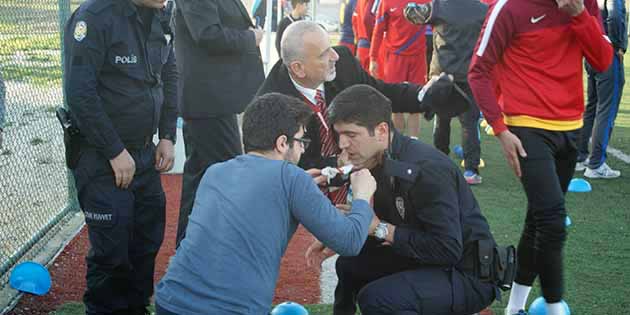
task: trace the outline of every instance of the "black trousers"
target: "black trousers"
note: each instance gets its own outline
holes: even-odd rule
[[[355,314],[357,301],[362,315],[385,314],[418,314],[437,315],[441,314],[464,315],[470,315],[483,309],[492,303],[498,291],[497,287],[491,284],[481,282],[469,275],[452,268],[434,267],[430,266],[402,271],[387,270],[386,262],[374,263],[357,257],[339,257],[336,266],[338,282],[335,292],[333,314],[338,315]]]
[[[149,305],[149,300],[153,293],[153,281],[155,258],[163,240],[165,220],[165,197],[159,174],[154,167],[155,146],[151,145],[143,149],[129,151],[136,164],[136,172],[129,189],[120,189],[115,186],[115,180],[108,160],[94,149],[82,148],[82,155],[74,171],[80,206],[86,217],[90,246],[86,260],[87,264],[87,288],[83,298],[87,314],[143,314],[143,309]]]
[[[479,109],[473,101],[468,110],[458,116],[462,128],[461,139],[466,170],[472,170],[478,173],[478,168],[480,161],[481,150],[480,145],[479,125],[480,113]],[[442,117],[436,114],[436,118],[433,133],[434,146],[447,155],[451,152],[449,148],[451,130],[450,126],[451,118]],[[458,84],[465,92],[469,97],[470,100],[474,100],[470,87],[467,83],[458,82]]]
[[[539,276],[543,295],[548,303],[560,302],[564,291],[563,282],[563,261],[562,256],[566,233],[565,221],[566,217],[565,196],[570,181],[573,175],[577,157],[576,141],[579,130],[563,132],[521,127],[509,127],[510,131],[520,139],[527,154],[527,158],[519,158],[522,173],[521,182],[527,196],[527,210],[524,229],[518,247],[518,264],[516,282],[523,285],[531,286],[537,276]]]
[[[186,159],[184,167],[180,212],[179,217],[176,241],[177,247],[185,235],[185,231],[188,223],[188,218],[192,210],[197,189],[201,179],[205,173],[206,169],[213,164],[228,160],[242,153],[241,138],[236,114],[233,114],[205,119],[193,120],[184,120],[183,133],[185,143]]]

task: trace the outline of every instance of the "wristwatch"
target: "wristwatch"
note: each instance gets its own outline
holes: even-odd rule
[[[384,241],[386,238],[389,232],[388,229],[388,224],[384,222],[380,222],[377,226],[375,230],[374,235],[377,239]]]

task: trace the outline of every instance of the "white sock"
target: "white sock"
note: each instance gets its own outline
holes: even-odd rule
[[[567,315],[564,308],[563,303],[559,302],[555,303],[546,303],[547,315]]]
[[[512,288],[510,294],[509,301],[506,310],[510,315],[515,314],[520,310],[524,310],[527,299],[532,287],[523,285],[513,282]]]

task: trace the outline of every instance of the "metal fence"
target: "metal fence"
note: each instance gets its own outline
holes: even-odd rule
[[[56,234],[62,224],[70,218],[78,208],[73,187],[64,163],[62,132],[55,117],[55,108],[63,104],[62,79],[62,28],[70,14],[70,0],[0,0],[0,70],[6,92],[3,101],[5,116],[2,146],[0,150],[0,289],[6,286],[11,268],[21,261],[30,260],[37,256],[50,238]]]

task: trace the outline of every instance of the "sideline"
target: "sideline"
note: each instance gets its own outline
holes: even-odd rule
[[[617,149],[610,146],[608,146],[607,149],[607,153],[624,162],[627,164],[630,164],[630,155],[628,155]]]

